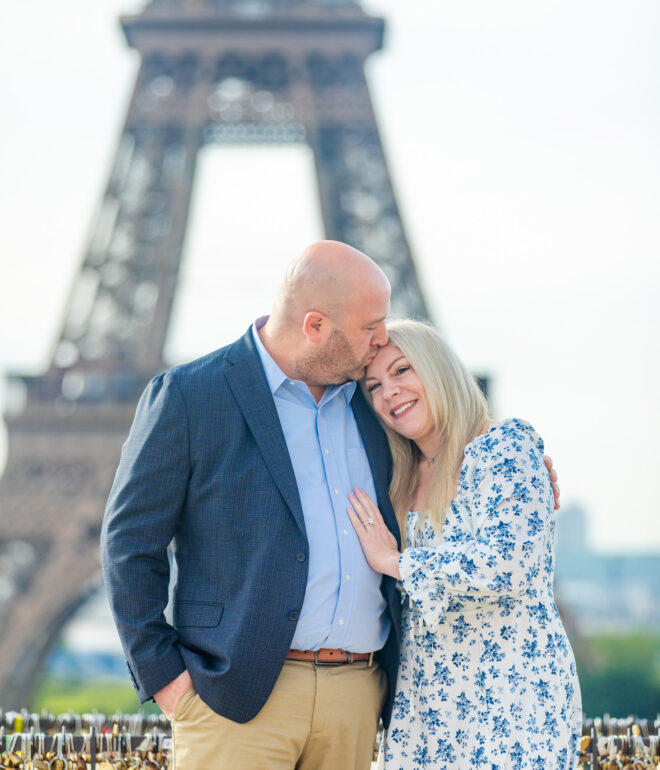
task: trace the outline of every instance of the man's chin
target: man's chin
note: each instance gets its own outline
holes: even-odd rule
[[[364,362],[359,370],[359,374],[356,375],[355,379],[358,380],[364,378],[366,374],[366,370],[376,357],[375,354],[371,356]]]
[[[366,373],[366,369],[368,364],[365,364],[358,369],[351,373],[350,378],[351,381],[358,381],[364,378]]]
[[[363,366],[358,369],[354,370],[350,372],[346,372],[331,383],[327,384],[339,385],[346,384],[350,382],[356,382],[360,380],[364,377],[367,368]]]

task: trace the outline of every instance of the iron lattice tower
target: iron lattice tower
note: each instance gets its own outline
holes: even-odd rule
[[[39,378],[15,378],[27,394],[21,412],[7,415],[10,455],[0,487],[0,703],[6,708],[26,705],[45,654],[70,616],[99,582],[98,538],[105,501],[139,394],[149,377],[164,367],[162,354],[176,285],[198,150],[208,143],[308,143],[315,160],[326,237],[350,243],[378,261],[393,284],[393,313],[423,317],[427,315],[393,192],[364,73],[364,60],[382,45],[384,21],[367,15],[353,0],[152,0],[140,14],[121,19],[127,42],[141,53],[142,62],[110,176],[47,373]]]

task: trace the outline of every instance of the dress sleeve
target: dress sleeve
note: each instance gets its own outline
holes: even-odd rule
[[[467,520],[472,533],[467,537],[449,537],[436,547],[417,547],[405,549],[400,559],[402,585],[429,628],[436,627],[448,612],[460,612],[480,604],[506,605],[524,594],[533,599],[537,575],[541,569],[552,570],[552,541],[550,537],[554,506],[551,484],[542,459],[543,443],[525,423],[514,423],[480,437],[469,446],[460,480],[458,497],[468,509]]]

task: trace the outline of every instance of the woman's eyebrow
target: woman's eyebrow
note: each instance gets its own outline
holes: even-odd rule
[[[401,355],[393,360],[387,367],[387,370],[391,369],[396,363],[402,359],[406,359],[404,355]],[[377,380],[378,378],[371,376],[366,376],[365,378],[365,382],[368,380]]]
[[[405,359],[405,357],[403,354],[392,361],[387,368],[390,369],[402,359]]]

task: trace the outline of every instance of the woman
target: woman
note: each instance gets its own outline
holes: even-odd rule
[[[356,489],[348,512],[372,569],[399,579],[404,593],[402,655],[393,714],[386,741],[385,766],[388,770],[463,768],[561,770],[577,767],[581,719],[581,702],[573,655],[553,598],[553,493],[543,462],[543,442],[530,425],[519,420],[488,421],[486,402],[473,379],[431,326],[403,320],[388,327],[389,340],[366,370],[363,386],[388,435],[394,461],[391,495],[405,545],[401,552],[370,497]]]

